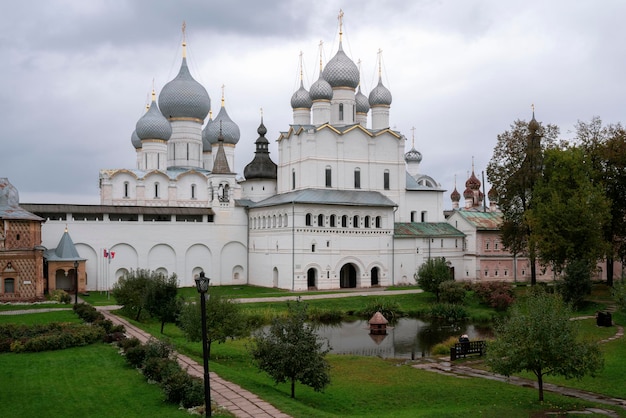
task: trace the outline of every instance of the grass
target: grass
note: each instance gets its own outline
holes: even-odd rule
[[[66,308],[70,308],[73,306],[70,304],[65,304],[53,302],[48,303],[37,303],[33,304],[19,303],[20,304],[4,303],[0,304],[0,311],[26,310],[37,309],[47,309]]]
[[[70,322],[77,323],[82,322],[72,310],[58,310],[60,311],[42,312],[25,314],[11,315],[0,315],[0,324],[10,323],[19,324],[25,324],[29,325],[42,323],[59,322]]]
[[[37,416],[43,416],[51,418],[80,417],[122,417],[126,418],[135,417],[190,417],[186,411],[178,410],[177,406],[164,403],[161,389],[157,386],[147,384],[143,376],[134,369],[129,368],[113,346],[102,344],[96,344],[88,346],[48,352],[15,354],[11,353],[0,354],[0,368],[3,372],[0,381],[0,392],[4,401],[0,403],[0,416],[16,418],[29,418]]]

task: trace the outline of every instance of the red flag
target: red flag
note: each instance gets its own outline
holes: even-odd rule
[[[108,253],[107,249],[104,249],[104,255],[103,253],[104,258],[108,258],[109,257],[109,253]]]
[[[115,252],[114,251],[110,251],[110,258],[113,259],[115,255]]]

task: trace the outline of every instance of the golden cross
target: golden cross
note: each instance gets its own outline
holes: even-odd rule
[[[342,32],[342,22],[344,14],[343,10],[341,8],[338,15],[339,25],[339,32],[341,38]]]
[[[415,132],[416,128],[414,126],[411,128],[412,134],[412,147],[414,148]]]

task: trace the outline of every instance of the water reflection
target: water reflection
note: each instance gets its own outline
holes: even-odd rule
[[[470,340],[483,339],[489,335],[489,329],[465,323],[461,324],[450,324],[446,322],[425,322],[417,319],[403,318],[387,328],[387,335],[370,335],[368,321],[364,320],[345,322],[335,325],[322,325],[317,332],[319,336],[328,339],[332,348],[331,352],[338,354],[350,354],[368,356],[377,356],[385,358],[414,358],[430,355],[430,351],[434,345],[452,337],[457,337],[463,334],[468,334]]]

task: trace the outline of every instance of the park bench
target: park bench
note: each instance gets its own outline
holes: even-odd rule
[[[481,356],[484,354],[486,346],[486,342],[481,340],[477,341],[471,341],[455,343],[453,347],[450,348],[450,361],[454,361],[458,358],[465,357],[468,355],[472,355],[477,354]]]

